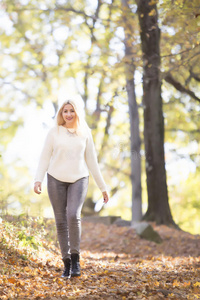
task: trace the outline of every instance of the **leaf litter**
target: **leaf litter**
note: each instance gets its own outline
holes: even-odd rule
[[[63,269],[63,265],[56,235],[56,230],[54,220],[43,220],[28,218],[23,220],[10,222],[3,220],[0,226],[0,299],[4,300],[11,299],[43,299],[47,300],[70,299],[106,299],[110,300],[121,299],[200,299],[200,235],[194,235],[165,226],[157,226],[151,223],[154,229],[159,233],[163,240],[163,244],[157,244],[140,238],[132,227],[118,227],[114,225],[95,224],[83,221],[82,226],[81,255],[81,267],[82,273],[81,277],[66,279],[60,278]]]

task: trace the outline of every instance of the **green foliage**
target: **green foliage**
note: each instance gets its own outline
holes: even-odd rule
[[[186,231],[190,232],[194,234],[199,234],[200,222],[199,218],[200,204],[200,197],[198,187],[200,179],[200,174],[199,170],[195,173],[190,175],[186,181],[181,181],[178,186],[171,187],[170,191],[171,201],[171,205],[175,221],[176,221],[180,228]]]
[[[34,249],[38,249],[38,246],[42,245],[41,244],[38,240],[37,242],[34,236],[27,236],[25,232],[23,231],[20,232],[18,232],[18,236],[17,236],[23,247],[24,246],[28,246],[28,245],[34,248]]]

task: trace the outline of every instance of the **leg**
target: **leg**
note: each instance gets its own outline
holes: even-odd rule
[[[71,253],[75,253],[79,254],[80,250],[81,227],[81,211],[87,192],[88,188],[89,176],[86,176],[69,185],[67,193],[67,215],[69,231],[69,235],[70,243]]]
[[[71,276],[73,277],[82,275],[81,274],[80,270],[79,255],[80,249],[81,227],[81,212],[82,206],[86,196],[88,187],[89,176],[88,176],[78,180],[70,185],[68,191],[68,207],[67,214],[69,230],[69,234],[71,250],[71,259],[72,265]]]
[[[65,259],[70,258],[70,249],[69,236],[69,232],[67,222],[67,191],[69,184],[69,183],[62,182],[47,174],[47,178],[48,180],[47,185],[48,193],[54,212],[57,230],[57,233],[60,246],[62,255],[62,259]]]

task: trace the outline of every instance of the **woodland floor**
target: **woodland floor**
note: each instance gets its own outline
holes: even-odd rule
[[[155,230],[159,233],[163,240],[162,245],[139,238],[131,227],[119,227],[112,225],[95,224],[83,222],[82,227],[81,260],[82,276],[68,280],[60,278],[63,268],[60,252],[58,246],[55,242],[56,237],[54,220],[28,220],[24,218],[24,220],[8,222],[3,220],[0,226],[0,299],[43,299],[47,300],[68,299],[114,299],[200,299],[200,235],[196,236],[164,226],[156,226],[152,224]]]

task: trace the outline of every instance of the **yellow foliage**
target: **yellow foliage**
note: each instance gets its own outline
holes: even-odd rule
[[[153,9],[149,12],[149,14],[147,15],[152,16],[156,15],[156,11],[157,10]]]
[[[193,284],[194,286],[199,287],[200,287],[200,282],[197,282]]]

